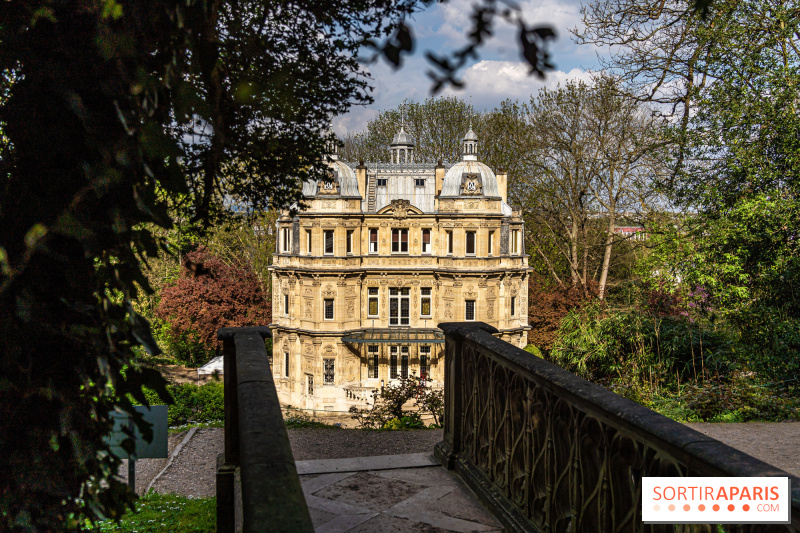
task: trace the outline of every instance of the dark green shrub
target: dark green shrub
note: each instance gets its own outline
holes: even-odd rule
[[[195,409],[194,420],[200,422],[206,422],[224,419],[224,382],[210,382],[203,385],[197,389],[195,397]]]
[[[198,387],[198,386],[190,383],[171,385],[167,387],[175,402],[168,409],[168,422],[171,427],[186,424],[190,422],[207,422],[224,420],[224,382],[210,382]],[[145,388],[145,397],[151,405],[161,403],[154,391]]]

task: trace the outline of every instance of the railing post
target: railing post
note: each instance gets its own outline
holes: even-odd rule
[[[464,392],[463,375],[465,347],[466,341],[464,337],[464,332],[471,329],[482,330],[491,333],[498,332],[495,328],[482,322],[472,323],[445,323],[438,325],[444,331],[446,340],[445,349],[445,384],[444,391],[445,397],[444,430],[443,441],[436,445],[434,452],[436,456],[447,469],[453,469],[458,455],[462,450],[462,443],[464,412]]]

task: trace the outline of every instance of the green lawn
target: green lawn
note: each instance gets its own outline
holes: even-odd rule
[[[215,498],[205,499],[190,499],[178,496],[151,493],[139,500],[136,505],[136,512],[128,512],[118,524],[112,521],[98,523],[98,531],[103,532],[138,533],[160,533],[164,532],[179,533],[213,533],[216,527]]]

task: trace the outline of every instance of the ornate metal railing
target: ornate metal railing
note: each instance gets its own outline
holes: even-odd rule
[[[313,527],[300,483],[268,361],[264,340],[271,335],[267,327],[223,328],[218,331],[218,339],[223,341],[224,357],[224,387],[225,419],[224,438],[225,452],[218,457],[216,481],[217,507],[217,531],[223,533],[267,531],[274,532],[312,532]]]
[[[641,519],[641,480],[643,476],[789,476],[784,472],[557,367],[492,336],[498,331],[485,323],[440,323],[446,337],[445,368],[445,415],[444,440],[436,446],[436,454],[446,467],[454,469],[473,489],[510,531],[572,532],[671,531],[718,531],[714,525],[645,525]],[[792,477],[792,525],[724,525],[725,532],[800,531],[800,479]]]

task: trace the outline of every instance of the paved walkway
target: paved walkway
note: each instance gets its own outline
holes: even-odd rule
[[[304,461],[298,461],[297,465],[306,499],[316,531],[321,533],[368,532],[501,532],[502,528],[497,520],[478,502],[477,498],[457,476],[441,467],[430,453]]]

